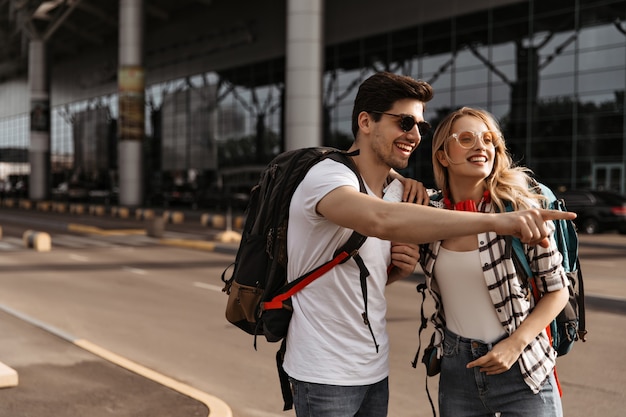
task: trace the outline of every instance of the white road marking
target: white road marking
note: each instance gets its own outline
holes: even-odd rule
[[[194,282],[193,286],[194,285],[196,287],[205,289],[213,291],[222,292],[222,286],[213,285],[200,282]]]
[[[88,257],[71,253],[73,254],[69,254],[69,258],[76,261],[83,262],[88,262],[89,260],[89,258]]]
[[[147,273],[147,271],[145,270],[136,268],[128,267],[124,266],[126,267],[122,267],[122,270],[128,272],[129,272],[140,275],[146,275]]]

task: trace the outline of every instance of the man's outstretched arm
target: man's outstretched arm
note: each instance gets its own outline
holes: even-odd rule
[[[535,209],[496,214],[486,213],[473,213],[438,209],[422,205],[399,203],[391,203],[361,193],[353,187],[344,186],[331,191],[318,203],[317,211],[329,220],[341,226],[355,230],[362,234],[396,242],[408,242],[418,244],[492,231],[502,235],[512,235],[519,238],[524,244],[540,244],[550,234],[545,222],[558,219],[575,219],[575,213],[551,210]]]

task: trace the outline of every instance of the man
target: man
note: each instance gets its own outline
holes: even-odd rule
[[[328,159],[318,163],[307,174],[292,197],[288,231],[288,278],[294,279],[330,258],[354,230],[368,237],[359,252],[369,272],[367,280],[367,307],[361,287],[359,266],[353,260],[339,265],[292,298],[294,311],[288,333],[284,369],[290,378],[297,417],[383,417],[387,415],[388,396],[389,346],[385,320],[386,306],[384,295],[385,285],[409,275],[414,269],[418,256],[417,244],[490,231],[518,236],[526,243],[537,244],[549,234],[543,222],[561,216],[572,219],[575,214],[536,210],[499,214],[484,214],[439,210],[416,204],[390,203],[382,199],[390,170],[406,168],[411,154],[419,144],[427,124],[423,119],[424,106],[433,96],[432,87],[425,82],[389,73],[376,73],[361,84],[354,103],[352,126],[355,140],[349,151],[360,151],[353,159],[368,189],[369,196],[360,192],[357,176],[345,165]]]

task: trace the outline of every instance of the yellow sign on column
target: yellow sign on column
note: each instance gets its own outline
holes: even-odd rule
[[[118,136],[120,140],[143,140],[145,128],[145,72],[143,67],[133,66],[120,68],[118,74],[119,109],[118,130]]]

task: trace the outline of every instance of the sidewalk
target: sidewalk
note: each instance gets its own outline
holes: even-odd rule
[[[18,386],[0,388],[0,417],[38,417],[42,416],[85,417],[176,417],[233,417],[230,408],[220,400],[156,373],[83,341],[73,339],[17,313],[0,306],[0,334],[12,336],[5,337],[0,345],[0,357],[17,372],[19,380]]]
[[[229,406],[220,399],[154,371],[88,342],[74,337],[22,313],[0,304],[0,334],[4,336],[0,347],[0,417],[174,417],[233,417]],[[43,213],[43,217],[29,219],[53,230],[65,231],[77,223],[84,223],[88,234],[101,229],[105,231],[110,229],[131,230],[147,226],[144,221],[66,215],[53,213]],[[183,241],[210,244],[213,250],[234,253],[237,244],[214,242],[217,231],[198,226],[200,221],[181,225],[169,225],[162,239],[155,238],[155,242],[166,244]],[[9,222],[21,214],[19,210],[5,210],[4,215]],[[11,371],[17,372],[17,381],[11,381]],[[3,368],[8,374],[2,375]]]

